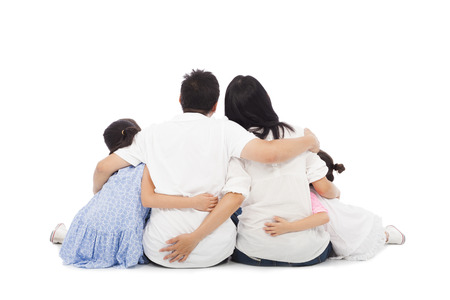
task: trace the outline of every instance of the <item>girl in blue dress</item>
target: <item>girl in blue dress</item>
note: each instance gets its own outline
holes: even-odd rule
[[[108,181],[99,192],[95,194],[88,204],[77,213],[68,231],[67,232],[63,223],[59,224],[52,233],[50,239],[52,243],[62,243],[60,254],[64,264],[71,265],[82,268],[100,268],[115,267],[128,268],[144,262],[142,240],[144,227],[150,213],[150,207],[169,208],[184,208],[188,207],[210,212],[217,203],[217,197],[207,194],[203,194],[192,197],[187,197],[163,195],[154,193],[155,188],[147,169],[143,163],[135,167],[131,166],[121,169],[110,177]],[[111,154],[118,149],[130,145],[135,135],[141,130],[137,123],[131,119],[121,119],[112,123],[104,132],[104,140]],[[141,197],[141,184],[142,186],[142,200]]]

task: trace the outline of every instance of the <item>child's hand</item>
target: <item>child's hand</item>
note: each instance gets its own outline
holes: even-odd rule
[[[269,222],[266,222],[265,225],[266,227],[263,228],[266,233],[271,235],[272,236],[277,236],[285,233],[290,232],[289,227],[290,222],[280,217],[275,216],[274,218],[274,222],[273,223]]]
[[[202,211],[210,212],[214,209],[218,202],[218,197],[210,194],[204,193],[205,194],[200,194],[196,196],[192,197],[193,203],[194,203],[193,208]]]

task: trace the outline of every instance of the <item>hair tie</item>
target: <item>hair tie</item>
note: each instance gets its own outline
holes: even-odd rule
[[[125,136],[124,131],[123,129],[122,131],[122,135]]]

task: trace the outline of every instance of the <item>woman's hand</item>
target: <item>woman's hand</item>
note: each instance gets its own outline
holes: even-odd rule
[[[290,225],[291,223],[284,219],[280,217],[275,216],[274,218],[274,222],[267,222],[263,225],[267,226],[263,228],[266,233],[271,235],[272,236],[277,236],[291,231],[290,229]]]
[[[202,211],[210,212],[214,209],[218,202],[218,197],[210,194],[204,193],[190,198],[192,199],[194,204],[192,208]]]
[[[306,128],[304,130],[304,136],[309,136],[313,138],[313,145],[309,150],[314,153],[318,153],[320,150],[320,143],[316,136],[315,135],[310,129]]]
[[[201,240],[192,233],[188,234],[183,234],[169,240],[166,243],[171,245],[167,247],[163,248],[158,251],[163,252],[171,252],[163,258],[165,260],[170,259],[170,263],[177,261],[181,263],[186,261],[191,252],[193,251],[200,241]]]

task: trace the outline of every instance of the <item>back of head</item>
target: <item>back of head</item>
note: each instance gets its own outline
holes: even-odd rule
[[[219,84],[215,76],[210,72],[202,70],[194,70],[189,74],[185,74],[181,87],[180,102],[184,112],[199,112],[205,114],[209,113],[217,102],[220,94]]]
[[[326,163],[327,168],[328,166],[328,171],[326,176],[329,181],[332,182],[334,181],[334,177],[333,172],[335,169],[338,173],[342,173],[345,169],[344,165],[342,164],[335,164],[331,156],[325,152],[321,150],[316,154]]]
[[[275,140],[284,136],[284,129],[295,131],[290,125],[280,122],[278,116],[274,110],[269,95],[258,80],[251,76],[246,76],[238,75],[230,83],[227,88],[225,96],[225,115],[231,120],[239,124],[246,129],[254,132],[257,137],[264,139],[271,131]]]
[[[121,148],[131,145],[134,137],[141,129],[137,123],[132,119],[120,119],[110,124],[105,130],[103,135],[105,143],[110,151],[110,154]]]

